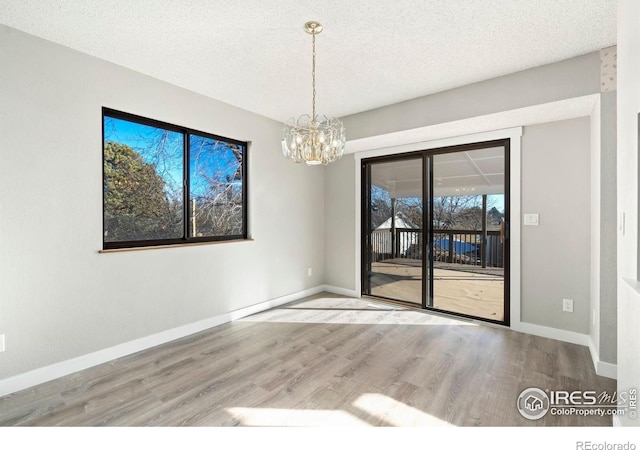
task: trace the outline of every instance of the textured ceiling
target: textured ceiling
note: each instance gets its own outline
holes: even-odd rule
[[[319,113],[340,117],[598,50],[616,44],[616,0],[273,0],[0,0],[0,23],[13,27],[234,105],[281,121],[311,111],[311,37],[301,29],[305,21],[318,20],[325,26],[317,40],[317,108]]]

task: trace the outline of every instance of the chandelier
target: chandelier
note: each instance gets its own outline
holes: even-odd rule
[[[343,154],[346,140],[344,127],[341,121],[336,118],[316,114],[316,99],[315,76],[316,59],[315,40],[316,36],[324,29],[320,23],[312,21],[304,24],[304,30],[312,36],[312,115],[305,114],[297,118],[290,119],[285,125],[282,147],[283,155],[297,163],[304,162],[308,165],[328,164],[341,158]]]

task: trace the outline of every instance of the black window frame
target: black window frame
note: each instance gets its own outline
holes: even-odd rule
[[[164,246],[243,240],[248,240],[248,148],[249,142],[238,140],[209,133],[109,108],[102,106],[102,217],[103,221],[102,234],[103,250],[109,250],[141,248],[148,248]],[[183,139],[183,233],[182,238],[140,240],[109,242],[105,241],[106,223],[105,217],[106,207],[105,172],[105,117],[128,121],[134,123],[163,129],[173,132],[182,133]],[[189,237],[189,226],[191,222],[190,193],[190,136],[196,136],[237,145],[242,147],[242,233],[231,235]]]

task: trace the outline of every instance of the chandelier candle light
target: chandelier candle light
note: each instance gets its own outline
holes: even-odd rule
[[[297,163],[304,162],[308,165],[326,165],[341,158],[343,154],[346,140],[344,127],[341,121],[336,118],[316,114],[316,107],[315,68],[316,64],[315,37],[324,29],[320,23],[312,21],[304,25],[304,30],[312,36],[312,115],[305,114],[297,118],[290,119],[285,125],[282,149],[284,155]]]

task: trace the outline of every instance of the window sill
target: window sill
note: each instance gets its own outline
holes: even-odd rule
[[[251,242],[255,240],[251,238],[246,239],[222,240],[218,241],[196,242],[174,244],[160,245],[154,246],[140,247],[136,247],[113,249],[107,249],[99,250],[98,253],[116,253],[125,252],[140,251],[160,249],[173,248],[189,247],[198,246],[213,245],[234,243],[247,242]]]

